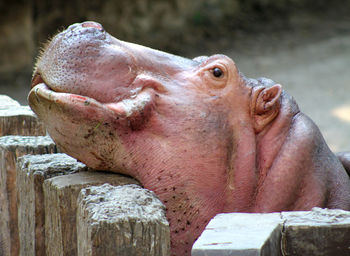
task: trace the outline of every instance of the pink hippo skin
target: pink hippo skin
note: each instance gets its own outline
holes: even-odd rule
[[[230,212],[266,212],[308,210],[315,206],[350,210],[350,184],[348,176],[339,160],[329,149],[315,124],[299,110],[293,98],[283,91],[281,86],[268,79],[248,79],[241,74],[231,59],[223,55],[188,59],[118,40],[105,32],[100,24],[92,22],[72,25],[66,30],[58,34],[48,43],[37,62],[29,96],[30,107],[45,123],[50,134],[61,150],[96,169],[108,170],[133,176],[147,188],[154,191],[166,206],[171,230],[171,241],[172,255],[190,255],[192,245],[212,217],[219,213]]]

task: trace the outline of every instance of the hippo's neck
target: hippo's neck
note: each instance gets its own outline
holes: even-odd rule
[[[258,182],[257,191],[261,187],[264,182],[266,176],[273,165],[279,154],[281,153],[283,145],[285,144],[286,139],[289,135],[291,128],[295,119],[296,115],[300,112],[298,106],[292,97],[287,94],[288,93],[283,92],[281,99],[281,104],[280,111],[278,115],[272,123],[256,136],[256,160],[259,178]]]
[[[166,214],[170,225],[172,248],[172,255],[190,255],[192,245],[199,236],[211,218],[222,211],[223,207],[223,202],[219,199],[223,197],[223,193],[224,189],[212,189],[196,191],[195,187],[200,187],[195,182],[202,183],[209,182],[211,179],[203,180],[194,172],[193,178],[186,177],[182,173],[191,173],[191,169],[179,168],[170,165],[165,169],[153,171],[158,175],[153,179],[143,176],[140,180],[144,187],[155,192],[160,199],[166,206]],[[156,174],[149,173],[151,176]]]
[[[237,129],[231,141],[233,146],[231,152],[228,152],[228,156],[227,177],[225,195],[225,205],[222,212],[251,212],[253,205],[257,182],[258,180],[257,176],[256,157],[256,141],[253,128],[244,127],[243,129]]]
[[[145,188],[153,190],[165,205],[167,212],[167,217],[169,221],[172,239],[172,251],[175,251],[174,255],[190,255],[191,247],[193,243],[201,233],[211,218],[222,211],[226,177],[226,163],[220,156],[225,155],[226,145],[227,139],[221,139],[216,143],[212,143],[215,132],[209,132],[204,136],[200,136],[185,144],[188,137],[183,131],[174,135],[167,135],[166,140],[154,139],[155,135],[140,133],[148,131],[139,131],[139,136],[143,138],[142,143],[127,146],[134,149],[138,147],[142,148],[142,154],[138,154],[133,152],[130,167],[133,171],[133,176],[139,180]],[[203,137],[203,144],[196,139]],[[130,138],[127,142],[131,143]]]

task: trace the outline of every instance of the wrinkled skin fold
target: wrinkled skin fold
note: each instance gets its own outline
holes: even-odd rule
[[[32,81],[32,89],[28,97],[31,108],[46,125],[50,135],[62,150],[93,168],[131,175],[140,181],[145,187],[154,191],[166,206],[171,231],[172,255],[190,255],[192,245],[212,217],[222,212],[267,212],[299,210],[309,210],[314,206],[350,210],[350,185],[348,176],[339,160],[329,149],[315,124],[300,111],[293,98],[283,91],[282,87],[269,79],[248,79],[241,74],[232,59],[224,55],[202,56],[192,60],[118,40],[107,33],[99,23],[85,22],[80,24],[74,24],[56,36],[47,44],[37,62]]]

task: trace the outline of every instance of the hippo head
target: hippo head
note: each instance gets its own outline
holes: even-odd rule
[[[220,55],[188,59],[118,40],[107,33],[99,23],[85,22],[80,24],[75,24],[57,35],[47,44],[37,62],[32,82],[32,89],[29,95],[29,102],[32,109],[46,125],[49,133],[61,150],[83,162],[90,167],[131,175],[140,181],[145,187],[154,191],[166,206],[171,230],[173,255],[190,255],[191,246],[211,218],[220,212],[244,212],[255,211],[257,189],[261,174],[256,166],[260,166],[257,156],[268,159],[267,154],[277,154],[273,147],[265,154],[258,154],[261,147],[257,146],[262,139],[261,134],[267,134],[281,111],[282,87],[266,79],[255,80],[245,78],[228,56]],[[289,108],[289,118],[298,113],[298,108]],[[279,144],[278,139],[270,143]]]

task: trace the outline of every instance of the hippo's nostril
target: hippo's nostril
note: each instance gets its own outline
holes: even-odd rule
[[[86,21],[88,22],[83,22],[82,25],[82,27],[90,27],[95,28],[101,31],[104,31],[104,29],[101,24],[100,24],[96,22],[90,21]]]

